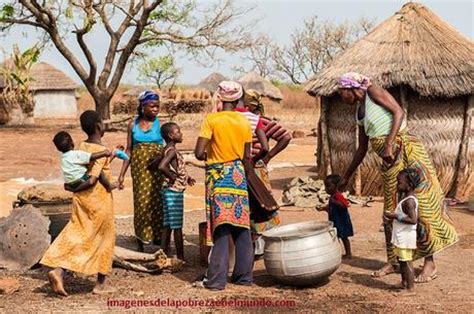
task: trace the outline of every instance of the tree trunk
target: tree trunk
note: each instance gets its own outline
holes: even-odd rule
[[[95,103],[96,107],[96,110],[99,114],[103,121],[104,120],[109,120],[111,116],[110,115],[110,105],[111,99],[105,96],[100,95],[95,97],[94,98]]]

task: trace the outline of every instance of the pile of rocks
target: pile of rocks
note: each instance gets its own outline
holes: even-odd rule
[[[292,180],[288,184],[284,186],[282,199],[283,205],[292,205],[305,208],[314,208],[327,205],[330,196],[326,193],[323,180],[315,180],[306,176],[302,177],[297,177]],[[368,203],[373,201],[371,197],[365,198],[360,198],[349,194],[346,192],[342,194],[352,203],[364,206],[368,206]]]

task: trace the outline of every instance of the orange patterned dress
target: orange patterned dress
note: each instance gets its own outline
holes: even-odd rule
[[[73,205],[71,218],[69,222],[48,249],[39,263],[54,268],[60,267],[71,271],[88,275],[99,274],[107,274],[112,270],[113,255],[115,243],[115,232],[113,202],[112,193],[107,192],[105,188],[99,182],[91,188],[74,194],[73,199]],[[101,170],[110,178],[110,162],[108,158],[102,158],[94,161],[90,166],[88,173],[92,176],[99,177]],[[106,148],[101,145],[83,142],[80,146],[80,150],[92,153],[102,151]]]

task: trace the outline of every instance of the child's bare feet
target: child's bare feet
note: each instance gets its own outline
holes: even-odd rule
[[[56,268],[48,273],[48,277],[52,287],[53,291],[58,294],[63,296],[67,296],[68,295],[64,288],[63,279],[63,275],[64,271],[60,268]]]

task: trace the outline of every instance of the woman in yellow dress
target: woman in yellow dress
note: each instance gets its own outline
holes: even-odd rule
[[[54,292],[66,296],[67,294],[63,284],[64,269],[87,275],[97,275],[97,282],[92,292],[98,294],[113,292],[114,289],[105,285],[105,280],[112,268],[115,239],[114,214],[112,193],[108,192],[101,184],[97,182],[101,171],[110,179],[111,175],[109,162],[109,158],[101,158],[94,161],[89,167],[90,179],[74,190],[72,214],[69,222],[48,249],[39,263],[54,268],[48,275]],[[88,109],[80,117],[81,127],[88,137],[86,141],[81,144],[79,149],[91,153],[99,152],[105,149],[101,142],[101,138],[104,133],[104,125],[97,112]]]
[[[344,102],[351,105],[357,105],[356,118],[359,129],[359,145],[351,163],[346,170],[341,183],[341,188],[345,186],[367,153],[369,142],[375,152],[382,160],[381,174],[383,179],[384,197],[384,211],[386,215],[394,212],[397,204],[397,176],[404,168],[414,168],[420,173],[421,182],[415,191],[419,204],[418,232],[417,247],[415,252],[414,259],[424,258],[424,264],[420,274],[415,281],[419,283],[428,282],[437,277],[437,271],[434,261],[434,254],[450,246],[458,241],[458,236],[448,217],[444,216],[441,208],[444,196],[434,168],[425,147],[417,137],[409,133],[404,111],[394,98],[382,87],[372,85],[369,78],[363,75],[351,72],[343,75],[338,81],[339,94]],[[394,272],[397,260],[391,240],[391,221],[384,220],[384,225],[388,263],[379,270],[374,272],[371,276],[380,277]]]

